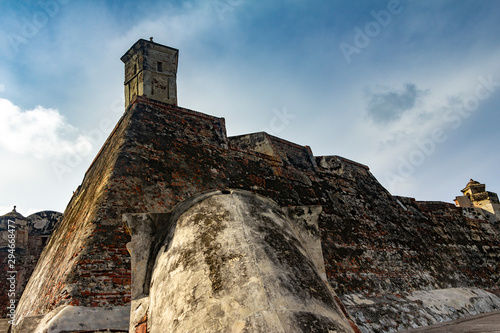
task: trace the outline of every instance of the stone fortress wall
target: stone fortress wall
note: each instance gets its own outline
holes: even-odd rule
[[[316,314],[333,319],[329,313],[341,313],[336,320],[327,322],[341,331],[389,332],[499,308],[498,288],[499,278],[499,220],[467,214],[464,209],[440,202],[422,202],[391,195],[371,174],[368,167],[339,156],[314,156],[310,147],[298,145],[263,132],[227,138],[224,119],[179,107],[171,100],[163,101],[139,95],[134,98],[90,167],[42,255],[19,304],[14,332],[30,332],[45,329],[49,332],[102,330],[109,329],[140,332],[155,325],[157,319],[147,318],[159,305],[148,300],[147,308],[129,307],[145,295],[137,292],[135,281],[140,271],[156,276],[153,266],[141,267],[129,252],[137,239],[137,229],[130,224],[132,215],[149,219],[156,214],[170,214],[179,205],[202,193],[213,191],[245,191],[272,201],[283,210],[298,239],[290,241],[301,249],[315,267],[314,272],[326,286],[320,299],[333,299],[329,312],[295,311],[292,318],[303,323],[296,331],[324,332],[327,326],[312,327]],[[207,264],[205,282],[218,283],[214,278],[236,263],[221,260],[217,265]],[[148,45],[156,50],[156,43],[141,40],[127,53],[142,52],[134,58],[148,57]],[[212,312],[221,328],[228,323],[226,311]],[[235,327],[243,330],[258,322],[239,318]],[[316,218],[303,220],[301,228],[295,227],[300,216],[314,213]],[[316,289],[304,281],[297,290]],[[182,311],[169,325],[181,324]],[[285,320],[278,315],[272,319],[284,325]],[[152,246],[144,256],[156,256]],[[272,251],[280,252],[278,245],[271,242]],[[157,291],[159,285],[152,280],[150,285]],[[264,249],[258,241],[253,249]],[[190,296],[179,291],[180,299]],[[276,290],[267,288],[268,297]],[[307,260],[300,256],[290,260]],[[189,266],[189,255],[183,265]]]

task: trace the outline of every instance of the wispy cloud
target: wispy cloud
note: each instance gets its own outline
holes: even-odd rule
[[[400,119],[404,113],[411,110],[416,106],[418,99],[426,94],[426,91],[420,89],[413,83],[407,83],[401,88],[391,88],[383,87],[384,92],[374,93],[368,90],[366,92],[368,100],[366,109],[369,115],[375,122],[384,123],[391,122]]]
[[[77,152],[89,152],[92,148],[92,144],[89,138],[85,136],[76,134],[78,130],[67,122],[65,118],[56,110],[52,109],[48,109],[38,106],[32,110],[23,110],[6,99],[0,99],[0,148],[8,152],[13,153],[33,156],[37,158],[55,157],[59,157]]]

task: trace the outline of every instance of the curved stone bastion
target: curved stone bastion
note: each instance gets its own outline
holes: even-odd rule
[[[322,259],[315,262],[313,252],[317,250],[314,240],[304,240],[294,231],[302,226],[290,217],[298,207],[282,209],[273,201],[265,197],[242,190],[208,191],[179,204],[168,214],[125,214],[124,219],[132,235],[132,240],[128,245],[132,258],[132,297],[131,332],[142,331],[161,332],[353,332],[335,299],[335,294],[321,276],[320,271],[324,271]],[[313,212],[310,216],[313,221],[321,210],[314,207],[299,207],[305,211]]]

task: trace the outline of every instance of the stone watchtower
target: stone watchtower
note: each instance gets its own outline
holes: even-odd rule
[[[153,99],[164,103],[177,105],[177,97],[176,78],[178,63],[178,50],[170,47],[153,42],[151,37],[150,41],[142,39],[138,40],[120,59],[125,63],[125,108],[127,108],[136,97],[140,96]]]
[[[471,179],[467,185],[461,192],[466,196],[472,201],[476,201],[479,197],[483,197],[487,196],[486,190],[485,189],[485,185]]]
[[[461,190],[464,196],[459,196],[455,198],[455,202],[458,207],[470,208],[475,207],[490,213],[494,215],[498,221],[500,218],[500,202],[496,193],[488,191],[486,191],[485,184],[482,184],[472,179],[471,179],[464,189]],[[489,217],[491,215],[485,214]]]

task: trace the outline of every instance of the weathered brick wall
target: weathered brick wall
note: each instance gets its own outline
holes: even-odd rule
[[[448,214],[444,220],[437,209],[433,208],[431,213],[419,212],[424,208],[415,204],[405,209],[381,186],[365,167],[341,158],[318,158],[319,162],[329,160],[317,171],[309,160],[305,148],[270,136],[273,149],[282,162],[235,150],[227,150],[223,148],[226,142],[221,136],[213,137],[219,130],[210,129],[208,133],[186,130],[187,125],[203,129],[209,126],[199,117],[188,117],[182,113],[176,116],[163,114],[160,119],[155,112],[146,114],[153,119],[141,120],[140,124],[155,124],[170,123],[169,128],[163,126],[149,137],[141,136],[137,146],[145,146],[156,139],[155,151],[166,153],[157,158],[164,161],[160,168],[153,164],[147,170],[163,170],[155,176],[166,178],[165,189],[168,193],[160,202],[177,202],[203,190],[227,187],[247,189],[255,191],[271,198],[283,205],[303,205],[320,204],[325,208],[320,220],[323,233],[325,258],[331,283],[341,294],[356,291],[375,293],[382,291],[400,291],[417,289],[468,286],[490,287],[498,283],[498,268],[494,261],[476,261],[475,257],[484,255],[483,246],[489,246],[488,251],[498,254],[498,233],[485,228],[491,224],[483,223],[484,229],[472,229],[471,222],[462,217],[460,211],[451,205],[446,205]],[[145,160],[154,156],[149,150],[134,151],[137,159]],[[486,279],[480,278],[480,271],[493,273]],[[170,139],[161,141],[159,135]],[[439,235],[440,230],[449,237]]]
[[[75,193],[66,210],[64,218],[40,259],[42,263],[36,270],[18,309],[18,316],[25,316],[45,313],[60,305],[66,304],[95,307],[104,306],[118,306],[130,303],[130,257],[125,245],[130,239],[122,224],[121,217],[122,213],[147,212],[166,212],[179,202],[197,192],[213,187],[211,175],[204,172],[204,165],[195,161],[201,154],[206,155],[210,149],[218,149],[227,144],[223,119],[208,116],[174,107],[172,112],[162,111],[164,106],[145,103],[138,103],[126,112],[90,167],[81,185]],[[207,144],[207,150],[197,148]]]
[[[118,154],[125,140],[130,114],[126,113],[122,118],[94,161],[87,172],[81,186],[75,192],[67,207],[63,218],[43,252],[21,299],[17,312],[18,318],[33,315],[46,313],[59,305],[67,304],[82,305],[124,304],[129,302],[129,292],[126,285],[112,281],[111,275],[121,274],[130,277],[129,259],[124,245],[129,239],[120,222],[105,214],[105,198]],[[123,250],[115,252],[116,248]]]
[[[436,274],[442,286],[456,286],[479,287],[493,291],[498,292],[499,277],[500,269],[499,263],[500,259],[500,240],[499,225],[480,218],[466,218],[460,209],[451,204],[434,205],[430,208],[427,202],[417,201],[416,206],[422,210],[428,219],[429,251],[433,253],[438,253],[445,258],[445,266],[435,261],[430,262],[436,269]]]
[[[368,294],[426,289],[474,286],[489,289],[498,284],[499,280],[498,256],[500,255],[498,229],[489,223],[466,219],[462,216],[461,211],[450,204],[440,203],[423,203],[408,199],[392,197],[372,176],[366,176],[365,171],[359,168],[360,172],[344,171],[331,180],[340,185],[339,191],[332,194],[332,188],[323,190],[330,193],[330,203],[324,205],[325,214],[320,220],[320,227],[323,232],[323,249],[329,280],[337,291],[342,294],[361,292]]]
[[[178,203],[200,192],[213,189],[234,188],[256,192],[274,200],[281,206],[323,205],[323,209],[319,219],[327,276],[334,289],[341,294],[360,292],[368,294],[461,286],[475,286],[492,289],[498,282],[498,266],[492,262],[498,259],[498,229],[467,220],[456,209],[449,207],[440,212],[413,201],[391,196],[376,180],[365,166],[336,156],[314,158],[308,149],[271,136],[266,136],[275,156],[247,151],[245,147],[226,137],[224,120],[170,105],[138,99],[127,111],[89,169],[81,186],[69,204],[64,219],[45,251],[23,298],[22,315],[44,313],[60,303],[89,306],[120,305],[130,301],[130,259],[124,245],[130,240],[121,223],[122,213],[167,212]]]

